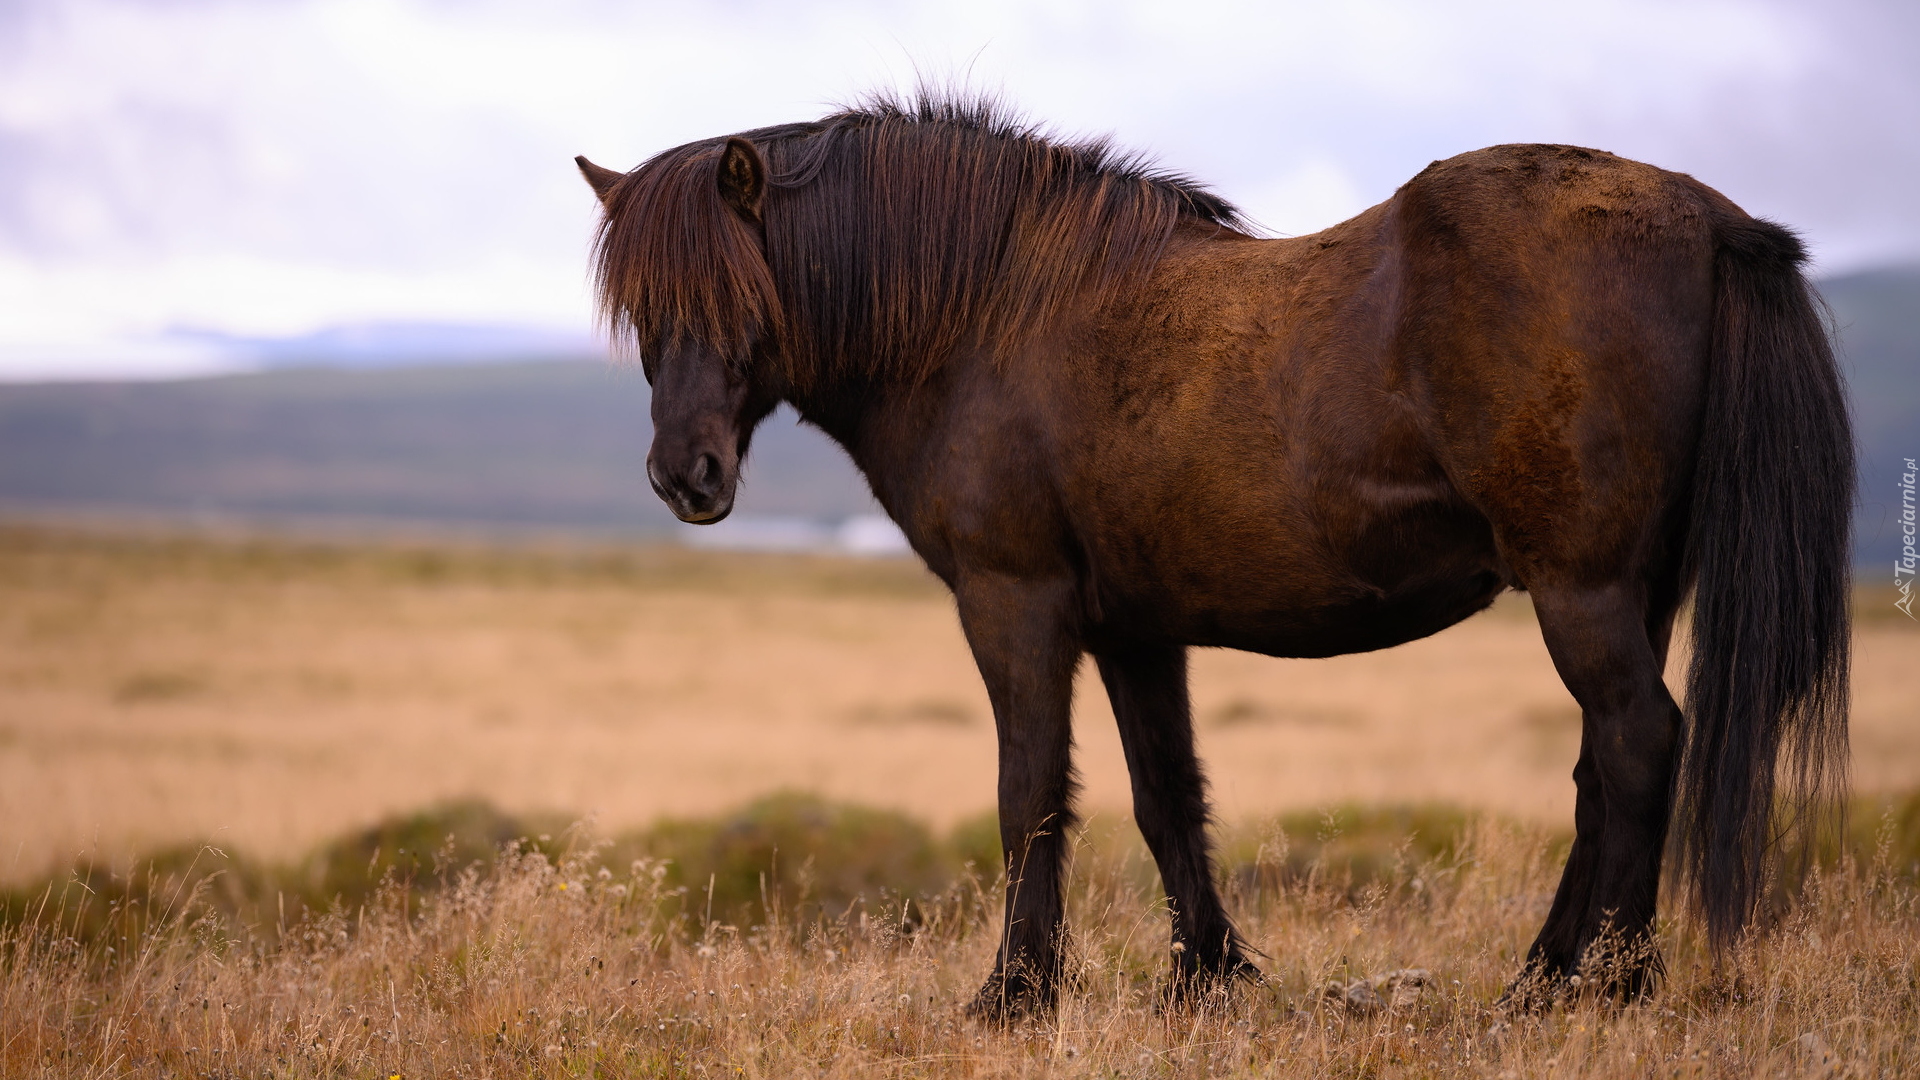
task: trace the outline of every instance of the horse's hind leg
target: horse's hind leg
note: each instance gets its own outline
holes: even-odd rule
[[[1581,951],[1606,819],[1605,802],[1593,755],[1594,739],[1584,722],[1581,749],[1573,774],[1576,785],[1575,835],[1549,914],[1528,953],[1528,969],[1509,993],[1509,1000],[1526,1005],[1550,1003],[1559,982],[1573,973]]]
[[[1187,681],[1186,649],[1175,646],[1144,646],[1096,653],[1096,659],[1115,714],[1131,779],[1136,821],[1158,866],[1172,910],[1176,994],[1192,989],[1196,979],[1218,980],[1259,974],[1243,953],[1242,944],[1224,910],[1214,885],[1207,829],[1209,812],[1203,775],[1195,754]]]
[[[1554,980],[1579,974],[1597,981],[1594,990],[1632,996],[1644,990],[1660,967],[1651,939],[1662,853],[1672,808],[1671,790],[1682,717],[1662,679],[1673,590],[1656,588],[1651,599],[1638,583],[1616,583],[1597,587],[1540,587],[1533,592],[1542,632],[1558,672],[1583,711],[1582,750],[1574,775],[1578,789],[1575,842],[1550,914],[1529,953],[1529,972]]]

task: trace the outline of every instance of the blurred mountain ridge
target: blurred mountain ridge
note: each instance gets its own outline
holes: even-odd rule
[[[163,382],[59,383],[0,386],[0,511],[19,516],[99,515],[292,526],[337,522],[370,527],[416,525],[490,532],[662,533],[679,527],[647,485],[645,460],[651,437],[648,389],[638,370],[601,361],[547,360],[433,366],[297,368]],[[783,409],[757,433],[738,505],[741,514],[838,520],[877,511],[863,481],[836,446]]]
[[[1854,414],[1859,480],[1855,526],[1856,562],[1870,573],[1884,566],[1884,573],[1864,578],[1862,583],[1891,583],[1891,565],[1900,548],[1898,485],[1905,458],[1920,458],[1920,266],[1904,266],[1836,276],[1819,282],[1819,288],[1829,307],[1841,365],[1849,384]]]

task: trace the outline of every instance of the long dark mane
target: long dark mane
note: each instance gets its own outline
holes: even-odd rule
[[[609,193],[595,252],[598,297],[606,323],[645,356],[681,344],[700,344],[742,364],[754,353],[801,387],[839,372],[866,371],[922,379],[962,345],[1002,354],[1076,303],[1111,297],[1154,266],[1180,220],[1246,232],[1235,207],[1199,185],[1116,149],[1106,139],[1060,142],[986,99],[954,99],[924,94],[910,101],[878,97],[815,122],[743,132],[767,163],[770,183],[763,208],[764,256],[756,228],[722,201],[715,176],[726,139],[697,142],[662,152],[619,180]]]

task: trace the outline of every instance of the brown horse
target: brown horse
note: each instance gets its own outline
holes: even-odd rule
[[[1069,694],[1079,658],[1091,653],[1111,698],[1132,779],[1136,815],[1171,900],[1175,989],[1255,972],[1214,888],[1205,784],[1192,744],[1186,650],[1208,645],[1305,658],[1379,649],[1439,632],[1516,588],[1530,592],[1552,661],[1583,712],[1574,845],[1522,985],[1550,990],[1577,972],[1617,994],[1639,993],[1660,970],[1651,931],[1670,820],[1710,939],[1723,947],[1751,922],[1780,827],[1775,794],[1794,795],[1795,820],[1829,805],[1845,776],[1848,645],[1848,535],[1853,455],[1843,388],[1791,235],[1690,178],[1587,149],[1549,145],[1500,146],[1432,164],[1382,204],[1314,236],[1258,240],[1222,198],[1095,143],[1062,144],[977,102],[877,102],[820,120],[679,146],[622,175],[578,160],[604,205],[596,265],[603,313],[638,350],[654,393],[650,481],[683,521],[725,517],[755,424],[783,401],[844,446],[917,552],[950,589],[994,708],[999,744],[999,815],[1008,879],[1003,947],[975,1008],[992,1017],[1051,1004],[1060,977],[1063,857],[1075,810]],[[1683,716],[1661,677],[1677,609],[1694,596],[1694,649]]]

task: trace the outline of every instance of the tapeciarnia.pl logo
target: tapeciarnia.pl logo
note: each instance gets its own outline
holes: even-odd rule
[[[1916,571],[1916,511],[1915,492],[1916,474],[1920,472],[1915,459],[1907,457],[1900,482],[1901,502],[1900,525],[1903,545],[1900,557],[1895,562],[1895,586],[1898,596],[1894,605],[1909,617],[1920,621],[1913,613],[1913,588]]]

